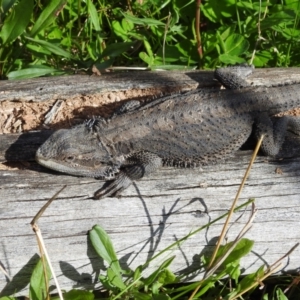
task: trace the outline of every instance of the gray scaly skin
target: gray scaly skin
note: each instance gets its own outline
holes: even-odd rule
[[[162,166],[193,167],[214,163],[226,157],[241,147],[251,133],[253,127],[257,137],[265,133],[262,149],[266,155],[273,156],[277,154],[283,142],[286,130],[289,125],[295,133],[300,131],[300,119],[295,117],[287,116],[280,118],[271,117],[280,112],[300,106],[300,84],[296,84],[271,87],[249,87],[243,79],[253,71],[248,65],[228,68],[217,69],[214,76],[229,89],[223,90],[201,89],[182,94],[177,94],[161,98],[143,106],[137,101],[131,101],[124,105],[109,119],[98,118],[90,120],[73,128],[58,130],[39,148],[36,154],[36,161],[46,167],[72,175],[93,177],[109,181],[94,195],[97,199],[107,196],[115,195],[130,185],[133,180],[137,180]]]

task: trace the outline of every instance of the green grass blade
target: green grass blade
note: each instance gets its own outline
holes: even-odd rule
[[[8,79],[13,80],[20,79],[33,78],[41,76],[44,76],[53,73],[60,73],[62,72],[58,70],[51,67],[40,65],[36,65],[29,68],[13,71],[7,74]]]
[[[92,1],[90,0],[87,1],[88,12],[90,16],[91,20],[92,23],[96,31],[100,31],[100,23],[97,11]]]
[[[131,15],[124,13],[122,13],[124,17],[133,23],[138,25],[153,26],[164,26],[166,25],[162,22],[154,19],[148,18],[141,18],[135,17]]]
[[[70,59],[72,58],[70,53],[64,50],[58,46],[56,44],[52,43],[42,40],[37,39],[33,39],[29,37],[25,37],[35,43],[39,44],[40,45],[44,48],[52,53],[57,55],[60,56]]]
[[[57,13],[60,9],[60,8],[64,6],[67,1],[65,0],[53,0],[49,2],[48,6],[45,7],[39,16],[32,29],[30,33],[31,36],[34,36],[39,32],[54,22],[54,21],[57,17]]]
[[[12,10],[7,18],[5,19],[4,24],[0,33],[2,40],[3,45],[9,43],[13,41],[24,32],[30,20],[31,15],[33,11],[33,0],[21,0]]]

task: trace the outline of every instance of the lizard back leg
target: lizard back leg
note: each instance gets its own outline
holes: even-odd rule
[[[135,153],[129,157],[121,168],[115,179],[106,183],[102,188],[95,193],[94,198],[97,199],[104,198],[102,197],[117,196],[122,191],[132,184],[132,180],[138,180],[149,174],[154,171],[158,168],[162,166],[162,159],[155,154],[148,152],[145,151],[141,152]]]
[[[292,116],[284,116],[279,118],[277,117],[271,119],[267,114],[262,114],[256,119],[255,126],[256,124],[255,133],[258,140],[262,134],[264,134],[264,138],[262,142],[261,148],[264,153],[269,156],[276,156],[278,153],[283,143],[285,138],[286,132],[288,128],[295,133],[299,135],[300,133],[300,118]]]

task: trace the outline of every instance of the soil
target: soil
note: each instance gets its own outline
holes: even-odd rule
[[[112,114],[116,107],[120,106],[121,101],[135,99],[145,100],[153,98],[154,91],[144,90],[131,90],[129,91],[104,93],[100,94],[86,95],[75,96],[66,100],[59,100],[55,99],[48,101],[41,102],[23,101],[4,101],[0,102],[0,134],[7,133],[19,133],[34,130],[68,128],[88,118],[95,116],[100,116],[107,117]],[[50,111],[50,119],[48,120],[47,115]],[[153,95],[149,96],[150,92]]]

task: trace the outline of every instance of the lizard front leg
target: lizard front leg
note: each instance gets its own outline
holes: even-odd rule
[[[104,198],[102,197],[117,196],[122,191],[132,184],[132,180],[138,180],[149,174],[153,171],[162,166],[162,159],[155,154],[146,151],[142,151],[133,154],[129,156],[121,167],[119,172],[116,176],[114,180],[108,182],[99,190],[95,193],[94,198],[97,199]]]

